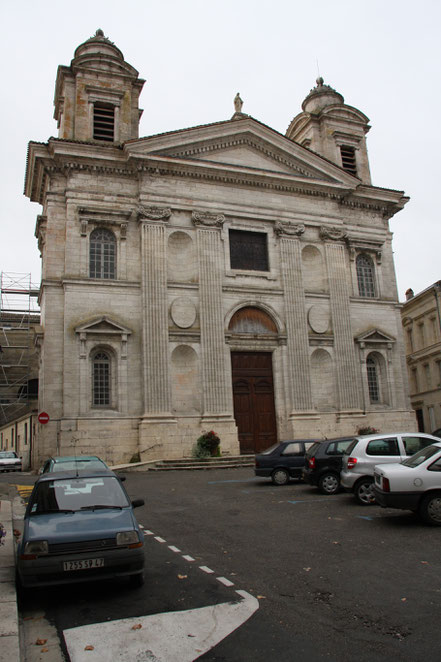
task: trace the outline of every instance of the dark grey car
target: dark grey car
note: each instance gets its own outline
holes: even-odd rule
[[[261,477],[270,477],[275,485],[283,485],[288,483],[291,478],[302,479],[302,472],[305,462],[305,452],[317,440],[311,439],[305,440],[295,440],[283,441],[269,448],[255,457],[255,475]]]

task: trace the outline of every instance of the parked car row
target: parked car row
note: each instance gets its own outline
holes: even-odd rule
[[[294,440],[281,442],[255,457],[255,475],[270,477],[275,485],[287,484],[291,478],[302,479],[318,488],[323,495],[335,495],[341,488],[353,493],[360,504],[369,505],[376,502],[381,506],[408,509],[418,512],[426,523],[441,525],[441,441],[439,437],[423,433],[391,433],[321,440]]]

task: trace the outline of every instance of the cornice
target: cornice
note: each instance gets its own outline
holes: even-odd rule
[[[55,138],[51,145],[39,143],[30,143],[29,148],[25,184],[25,194],[32,200],[43,204],[44,191],[47,185],[47,178],[57,173],[67,177],[73,172],[88,172],[112,176],[136,178],[143,175],[154,177],[174,177],[267,190],[272,190],[282,193],[334,200],[343,207],[351,209],[362,209],[380,214],[385,218],[389,218],[402,208],[409,199],[400,191],[357,185],[352,188],[340,183],[297,176],[293,174],[247,168],[248,167],[214,162],[204,162],[166,157],[150,154],[146,156],[131,154],[126,161],[122,159],[121,149],[115,147],[111,150],[99,150],[97,159],[97,146],[90,144],[72,144],[68,141],[58,141],[54,152]]]

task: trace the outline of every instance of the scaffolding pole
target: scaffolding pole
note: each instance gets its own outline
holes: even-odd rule
[[[36,371],[38,363],[34,360],[36,350],[33,343],[35,326],[40,324],[40,312],[38,303],[39,285],[33,284],[31,278],[31,274],[1,272],[0,283],[0,295],[1,299],[0,316],[0,425],[5,424],[25,413],[29,409],[30,401],[37,398],[37,386],[38,382]]]

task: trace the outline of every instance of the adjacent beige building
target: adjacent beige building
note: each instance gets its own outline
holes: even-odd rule
[[[284,136],[243,112],[239,94],[234,99],[234,115],[225,121],[139,138],[139,98],[144,82],[114,44],[99,31],[76,49],[71,65],[58,68],[54,103],[59,135],[45,143],[29,143],[24,193],[43,207],[35,227],[42,258],[41,312],[42,325],[39,409],[48,412],[51,422],[38,428],[35,463],[50,453],[94,452],[110,462],[127,461],[138,452],[142,459],[188,456],[201,431],[213,429],[220,435],[223,453],[255,452],[280,439],[348,434],[370,424],[384,431],[415,428],[415,416],[410,408],[400,315],[388,221],[408,201],[403,192],[372,186],[365,137],[369,127],[367,116],[344,102],[343,96],[318,79]]]
[[[437,281],[421,292],[415,295],[410,288],[406,293],[406,300],[402,308],[402,321],[404,330],[406,346],[406,357],[409,376],[411,404],[416,414],[419,430],[430,433],[441,428],[441,281]]]

